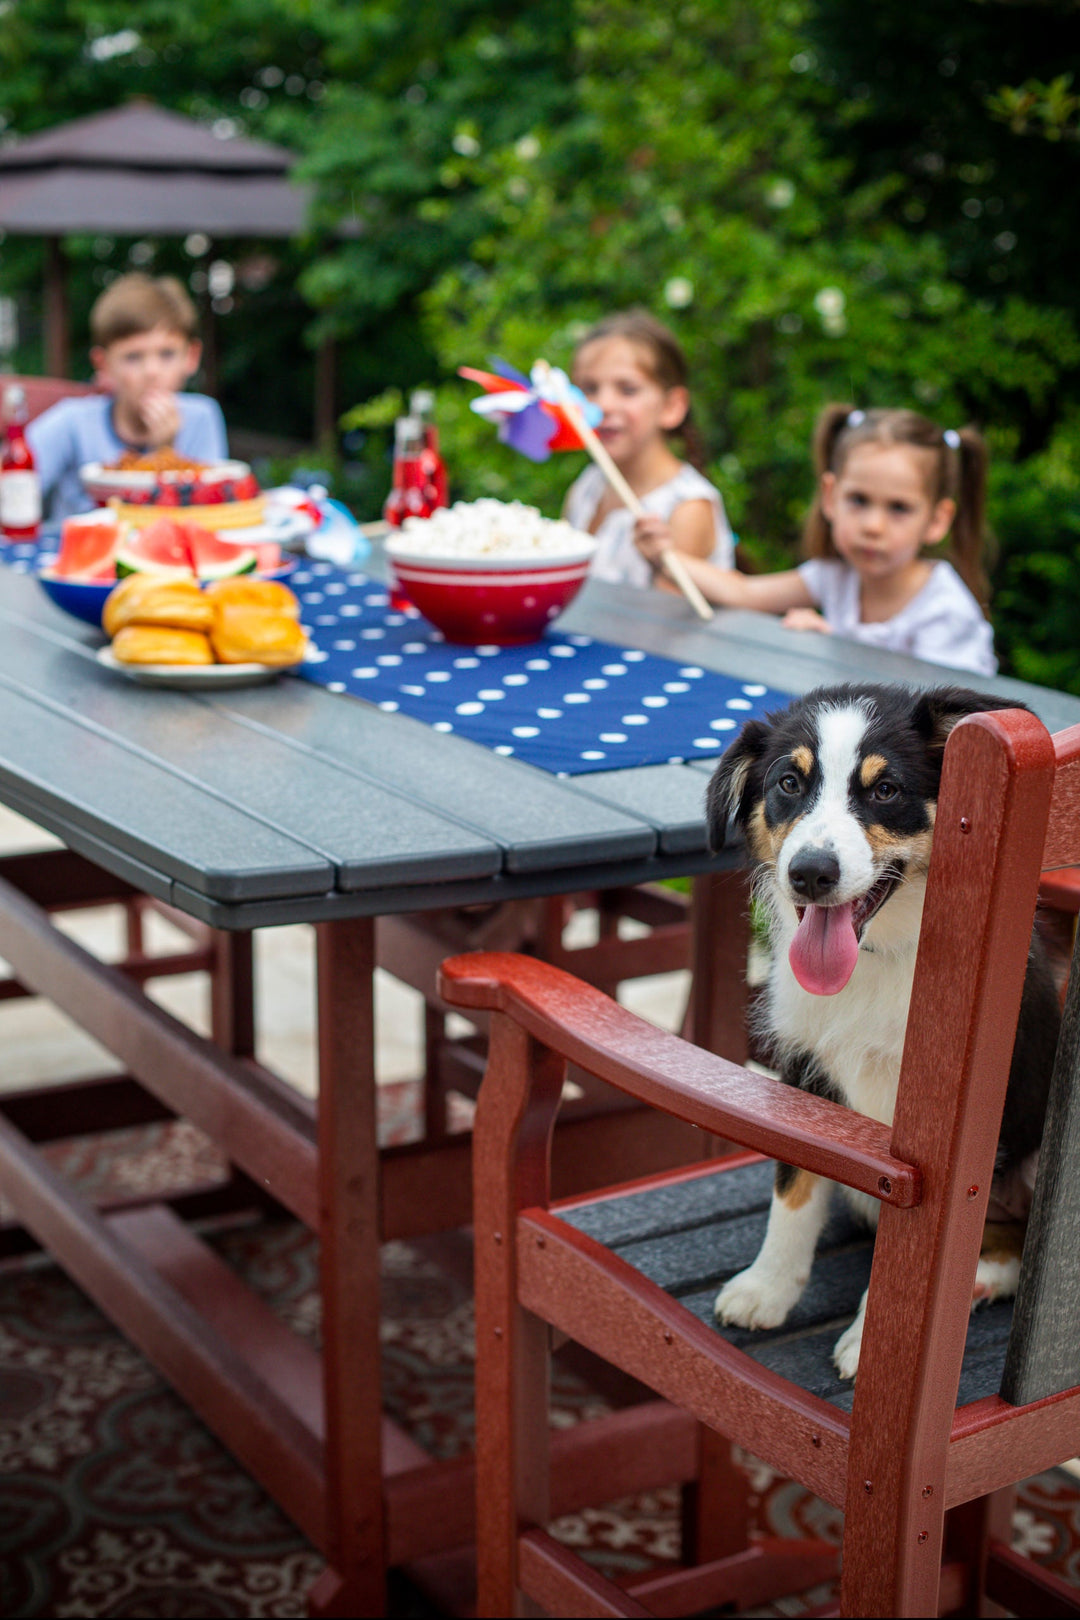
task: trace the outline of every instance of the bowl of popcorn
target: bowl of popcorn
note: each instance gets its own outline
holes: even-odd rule
[[[537,509],[517,502],[482,499],[438,509],[427,519],[410,518],[386,541],[386,552],[401,592],[454,644],[514,646],[539,639],[550,623],[567,607],[583,583],[596,547],[595,539],[563,521],[545,519]]]

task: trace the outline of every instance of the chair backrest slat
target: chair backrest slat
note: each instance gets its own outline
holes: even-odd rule
[[[0,393],[9,384],[18,384],[23,387],[27,402],[29,421],[33,419],[61,400],[71,397],[79,397],[100,392],[95,384],[78,382],[66,379],[5,374],[0,374]]]
[[[1050,868],[1080,864],[1080,726],[1074,726],[1054,735],[1056,770],[1043,867]]]
[[[1001,1388],[1002,1398],[1018,1406],[1080,1385],[1080,1145],[1080,939],[1078,935],[1054,1069],[1031,1212],[1029,1218],[1011,1332]]]

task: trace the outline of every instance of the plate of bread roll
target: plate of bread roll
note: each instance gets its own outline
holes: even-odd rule
[[[303,661],[308,637],[299,622],[299,603],[293,592],[280,582],[242,575],[216,581],[202,587],[193,579],[163,579],[139,573],[128,577],[108,595],[101,624],[111,641],[96,654],[102,665],[142,684],[187,688],[208,688],[265,682]]]

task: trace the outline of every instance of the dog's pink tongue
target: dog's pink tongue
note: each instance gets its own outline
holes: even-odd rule
[[[852,922],[853,903],[828,906],[807,906],[789,950],[789,962],[799,984],[808,992],[818,995],[833,995],[842,990],[850,978],[858,957],[858,942]]]

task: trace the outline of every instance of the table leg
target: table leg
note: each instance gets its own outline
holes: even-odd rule
[[[315,1616],[376,1616],[385,1612],[385,1535],[382,1476],[379,1275],[379,1191],[374,1058],[374,925],[371,919],[353,919],[317,925],[319,1102],[318,1113],[320,1275],[323,1313],[323,1359],[328,1568],[312,1590],[308,1605]]]
[[[237,1057],[253,1057],[256,1049],[254,999],[253,935],[249,932],[235,932],[213,929],[210,934],[214,960],[210,976],[212,1037],[217,1045]]]
[[[748,1006],[747,963],[749,936],[749,873],[743,869],[705,874],[694,879],[692,909],[692,990],[683,1034],[697,1045],[739,1064],[748,1056],[747,1010]]]

